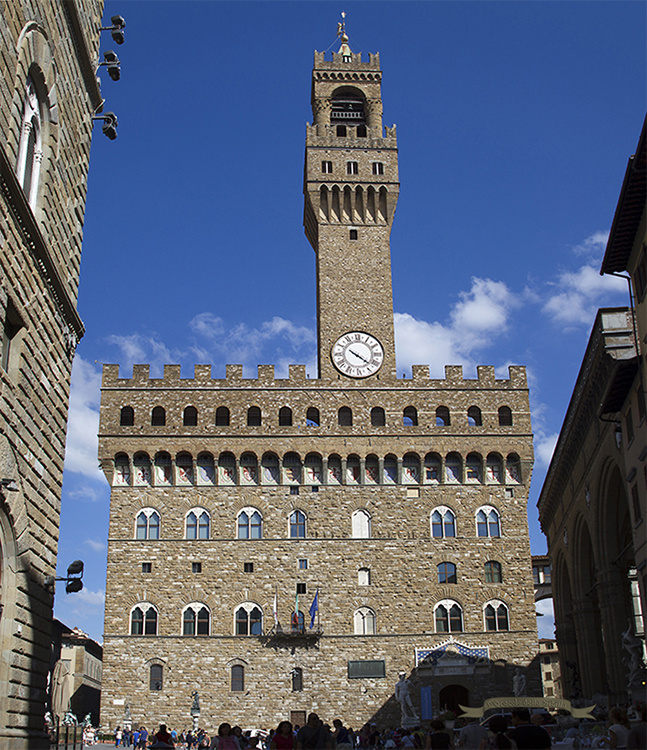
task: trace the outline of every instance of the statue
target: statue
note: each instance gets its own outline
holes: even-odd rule
[[[91,727],[92,725],[92,718],[90,713],[87,713],[84,718],[81,725],[85,728]]]
[[[78,723],[77,717],[70,711],[66,711],[63,718],[63,724],[67,726],[76,726]]]
[[[198,714],[199,716],[200,712],[199,695],[197,691],[193,691],[191,695],[193,700],[190,711],[192,715]]]
[[[399,672],[399,679],[395,686],[395,696],[400,704],[401,710],[401,723],[403,727],[410,723],[416,724],[420,721],[412,702],[410,694],[410,684],[406,677],[406,672]]]
[[[632,633],[631,622],[626,630],[622,634],[622,644],[624,649],[629,652],[629,657],[623,658],[622,661],[628,669],[628,681],[627,688],[638,687],[645,672],[645,665],[643,659],[643,645],[641,640]]]
[[[515,697],[521,697],[526,696],[527,679],[520,667],[517,667],[513,679],[513,690]]]

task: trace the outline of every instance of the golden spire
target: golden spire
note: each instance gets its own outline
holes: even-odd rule
[[[338,23],[337,35],[340,39],[341,45],[338,53],[346,57],[352,57],[352,52],[348,43],[348,37],[346,33],[345,26],[345,20],[346,14],[343,10],[341,13],[342,21]]]

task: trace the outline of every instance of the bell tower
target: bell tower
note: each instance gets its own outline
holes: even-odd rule
[[[381,73],[378,54],[370,54],[368,62],[362,61],[362,53],[352,53],[343,23],[338,28],[341,44],[339,51],[332,54],[332,61],[324,60],[324,52],[315,52],[312,79],[312,104],[314,124],[307,125],[304,182],[305,209],[304,220],[305,233],[317,256],[318,367],[320,379],[391,380],[396,377],[390,249],[390,232],[399,192],[396,129],[382,126]]]

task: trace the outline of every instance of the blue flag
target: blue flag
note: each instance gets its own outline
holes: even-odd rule
[[[318,588],[310,608],[309,612],[311,617],[310,628],[311,630],[314,626],[315,618],[315,614],[318,610]]]

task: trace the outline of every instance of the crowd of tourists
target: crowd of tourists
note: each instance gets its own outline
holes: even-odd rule
[[[546,715],[530,714],[527,708],[516,708],[512,710],[510,721],[502,714],[493,715],[486,723],[475,720],[458,730],[448,729],[442,719],[431,720],[428,731],[420,727],[379,730],[376,724],[366,724],[357,732],[336,718],[331,725],[325,723],[314,713],[310,714],[304,727],[294,726],[288,721],[281,721],[276,729],[247,731],[226,722],[219,725],[217,732],[210,734],[205,729],[176,731],[161,723],[157,731],[148,731],[144,726],[130,730],[116,727],[115,742],[117,747],[146,749],[151,748],[173,748],[181,750],[455,750],[550,750],[552,743],[549,725],[545,724]],[[647,738],[645,720],[631,728],[624,712],[620,708],[609,711],[608,738],[609,747],[619,750],[646,750]],[[573,747],[579,746],[573,733]]]

